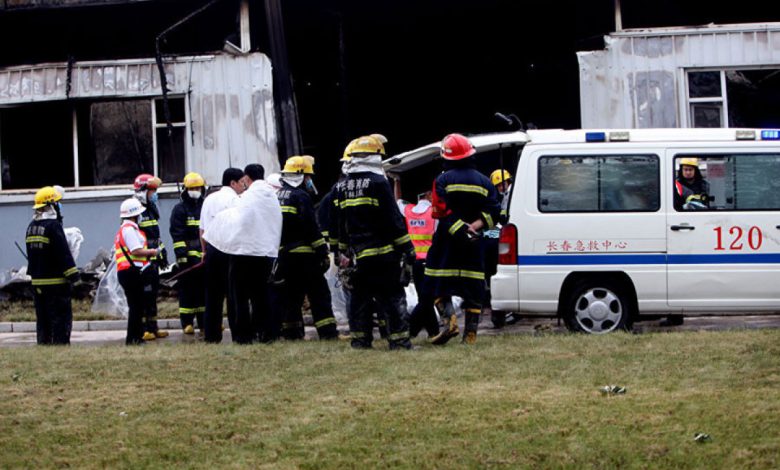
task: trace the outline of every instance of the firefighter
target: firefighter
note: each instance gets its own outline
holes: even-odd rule
[[[352,348],[371,348],[373,339],[373,312],[375,303],[381,306],[387,322],[389,349],[411,349],[406,318],[406,302],[401,278],[403,272],[410,271],[416,256],[404,222],[395,202],[390,184],[385,177],[382,167],[382,157],[386,154],[381,140],[373,136],[363,136],[351,144],[348,163],[344,167],[345,176],[337,185],[330,225],[330,237],[335,242],[331,247],[336,255],[343,277],[347,277],[352,288],[349,319]]]
[[[494,327],[498,329],[503,328],[506,323],[506,315],[501,312],[493,312],[491,304],[492,300],[491,289],[491,278],[497,273],[500,226],[496,226],[488,230],[484,230],[483,239],[485,259],[485,272],[486,276],[485,297],[482,312],[483,316],[490,316]],[[491,182],[495,187],[498,194],[501,209],[499,217],[499,224],[502,225],[506,223],[508,216],[508,202],[512,176],[507,170],[501,169],[496,169],[491,173],[490,178]]]
[[[140,217],[147,209],[135,198],[129,198],[122,202],[120,209],[121,226],[115,237],[114,247],[118,280],[124,291],[129,309],[128,318],[126,340],[127,345],[143,344],[145,340],[144,323],[147,310],[145,305],[147,294],[145,290],[149,283],[149,278],[155,267],[150,261],[158,256],[161,248],[149,248],[145,233],[139,228],[138,223]]]
[[[685,157],[680,159],[680,165],[677,178],[675,180],[674,205],[675,209],[679,211],[684,210],[705,210],[709,208],[710,199],[709,192],[709,184],[703,177],[699,167],[699,160],[695,157]]]
[[[181,194],[181,200],[172,210],[170,221],[170,233],[173,240],[173,247],[176,259],[176,265],[179,271],[189,269],[201,263],[202,253],[200,238],[200,216],[204,198],[205,186],[205,180],[200,174],[192,172],[185,175],[183,182],[184,189]],[[199,329],[204,330],[203,318],[205,310],[205,287],[204,270],[196,268],[185,274],[179,279],[178,286],[179,307],[180,319],[184,334],[190,335],[194,334],[194,320],[197,319],[197,325]]]
[[[159,248],[157,256],[151,260],[152,265],[146,278],[150,284],[144,286],[145,298],[144,302],[145,308],[144,340],[148,341],[169,336],[168,332],[159,329],[157,322],[157,296],[159,289],[159,270],[168,267],[167,253],[161,239],[161,234],[159,226],[159,210],[157,206],[158,196],[157,190],[162,182],[158,177],[148,174],[141,174],[136,177],[134,184],[135,198],[144,206],[145,210],[139,219],[138,226],[144,233],[149,249],[155,249]]]
[[[304,296],[308,296],[314,323],[320,339],[335,339],[338,335],[335,318],[332,311],[331,296],[324,274],[330,267],[327,244],[317,226],[311,194],[317,193],[312,181],[314,158],[309,156],[293,156],[287,160],[283,169],[281,179],[282,186],[278,192],[283,218],[282,235],[278,261],[278,267],[282,281],[279,291],[283,306],[282,325],[282,337],[293,340],[304,338],[304,327],[301,309]]]
[[[42,345],[58,344],[69,345],[72,326],[71,285],[79,280],[79,274],[67,242],[61,222],[61,213],[60,202],[62,194],[49,185],[37,191],[34,198],[34,212],[33,219],[26,230],[26,246],[28,262],[28,274],[32,279],[36,317],[36,326],[37,344]]]
[[[434,180],[434,213],[439,221],[426,262],[426,287],[435,300],[435,307],[446,324],[441,332],[430,341],[441,346],[460,333],[451,296],[456,295],[463,299],[462,308],[465,313],[464,344],[476,343],[477,332],[485,290],[485,279],[483,247],[479,240],[481,230],[492,228],[499,215],[500,207],[495,188],[487,177],[475,169],[475,162],[470,158],[476,151],[470,141],[460,134],[450,134],[444,138],[441,144],[441,155],[445,161],[444,166],[445,171]]]

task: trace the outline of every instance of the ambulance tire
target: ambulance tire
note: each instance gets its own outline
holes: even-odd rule
[[[581,279],[574,284],[567,299],[562,314],[565,323],[569,331],[592,334],[604,334],[616,331],[625,331],[630,329],[632,315],[630,298],[622,284],[611,279]]]

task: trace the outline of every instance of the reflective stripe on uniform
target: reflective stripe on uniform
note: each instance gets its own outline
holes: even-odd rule
[[[138,224],[140,228],[141,227],[149,227],[156,226],[158,225],[158,221],[156,220],[144,220]]]
[[[44,278],[40,279],[32,279],[32,286],[42,286],[59,285],[66,284],[68,281],[64,278]]]
[[[381,247],[365,249],[361,251],[356,255],[356,259],[360,259],[366,257],[375,256],[390,253],[394,250],[392,245],[386,245]]]
[[[180,242],[175,242],[173,243],[173,247],[174,249],[181,248],[186,248],[187,244],[186,241],[178,241]]]
[[[376,198],[363,197],[357,198],[347,199],[338,203],[340,208],[360,206],[363,205],[379,206],[379,202]]]
[[[298,210],[296,207],[292,206],[281,206],[281,209],[283,213],[296,214],[298,214]]]
[[[312,243],[311,245],[313,248],[317,248],[321,246],[325,245],[325,240],[322,238],[320,238]]]
[[[449,228],[448,232],[452,235],[453,235],[461,228],[465,225],[465,222],[459,219],[457,221],[453,223],[453,225]]]
[[[413,235],[408,235],[410,236],[410,240],[415,241],[420,241],[431,240],[433,239],[433,235],[425,234],[411,234]]]
[[[200,251],[190,250],[192,251],[188,251],[187,254],[189,256],[200,258],[202,257],[202,252]]]
[[[445,187],[446,193],[455,192],[467,192],[476,193],[484,196],[488,196],[488,189],[478,185],[460,184],[450,184]]]
[[[455,269],[437,269],[426,267],[425,270],[425,275],[432,277],[459,277],[480,280],[484,280],[485,277],[483,272]]]
[[[406,234],[402,236],[397,238],[393,241],[394,246],[395,245],[399,245],[404,243],[409,242],[411,243],[411,239],[409,235],[407,234]]]
[[[191,220],[187,220],[186,225],[188,226],[192,226],[199,227],[200,225],[200,220],[189,219]]]
[[[190,308],[180,307],[179,309],[179,313],[182,314],[189,314],[204,313],[205,311],[205,306],[201,306],[203,307],[198,307]]]
[[[361,339],[365,337],[366,336],[365,333],[362,332],[350,331],[350,337],[353,339]]]
[[[42,236],[29,236],[25,238],[26,243],[50,243],[50,239],[48,237]]]
[[[388,337],[389,340],[394,341],[405,339],[407,339],[411,336],[408,330],[407,331],[391,334]]]
[[[78,272],[78,268],[77,267],[73,267],[64,271],[64,273],[63,273],[65,277],[68,277]]]
[[[495,225],[492,218],[489,213],[483,212],[482,211],[482,215],[485,220],[485,221],[487,224],[487,228],[491,228]]]
[[[425,245],[423,246],[414,246],[414,249],[416,253],[427,253],[430,249],[430,245]]]
[[[300,246],[289,250],[289,253],[313,253],[316,251],[310,246],[309,246],[303,245],[305,246]]]
[[[317,322],[315,322],[315,327],[319,329],[320,328],[327,325],[336,323],[336,321],[334,317],[330,317],[324,319]]]

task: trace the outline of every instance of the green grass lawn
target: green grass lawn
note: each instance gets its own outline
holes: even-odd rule
[[[475,348],[452,344],[440,349],[423,344],[417,351],[389,352],[382,343],[375,351],[353,351],[343,342],[308,342],[250,346],[187,344],[126,347],[13,348],[0,351],[0,467],[172,468],[448,468],[778,468],[780,464],[780,330],[741,331],[592,336],[570,335],[482,337]],[[598,388],[612,384],[628,387],[626,395],[604,396]],[[711,434],[711,443],[697,443],[692,439],[697,431]]]
[[[21,301],[0,301],[0,322],[18,322],[35,321],[35,312],[33,300],[23,300]],[[91,311],[92,307],[92,300],[88,299],[78,300],[72,300],[73,317],[74,321],[91,320],[108,320],[117,318],[100,313],[94,313]],[[174,298],[161,298],[158,301],[158,318],[178,318],[178,300]]]

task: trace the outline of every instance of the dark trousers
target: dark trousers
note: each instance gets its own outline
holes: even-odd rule
[[[204,331],[205,293],[205,267],[200,267],[183,275],[178,281],[177,285],[180,319],[182,328],[193,324],[197,317],[197,326]]]
[[[425,265],[425,261],[417,259],[413,267],[413,278],[414,284],[418,297],[418,302],[409,317],[410,331],[413,336],[417,335],[421,329],[425,328],[429,337],[435,336],[439,331],[438,321],[434,307],[434,300],[430,294],[430,290],[425,288],[425,277],[424,273]]]
[[[277,339],[279,335],[279,318],[272,313],[269,295],[269,278],[273,263],[273,258],[254,256],[231,255],[229,262],[229,279],[228,304],[233,307],[228,309],[228,321],[230,326],[233,342],[240,344],[250,344],[256,340],[264,342],[269,342]]]
[[[34,288],[34,302],[36,314],[36,322],[37,344],[42,345],[69,345],[72,326],[72,313],[70,285],[59,285],[57,286],[43,286]]]
[[[145,284],[143,289],[144,315],[144,330],[155,334],[158,330],[157,317],[158,310],[157,305],[157,298],[159,290],[159,271],[156,264],[152,263],[143,271],[143,277]]]
[[[204,338],[207,343],[218,343],[222,341],[222,331],[223,309],[228,290],[229,256],[210,245],[206,245],[205,261],[203,266],[206,287],[205,292]],[[228,310],[230,313],[231,307],[228,303]]]
[[[125,293],[129,309],[127,326],[126,345],[143,344],[144,323],[143,319],[145,310],[144,291],[144,282],[145,273],[142,275],[138,269],[132,268],[117,272],[118,280]]]
[[[373,340],[373,316],[376,304],[381,305],[387,322],[388,342],[391,349],[411,348],[408,331],[405,293],[400,283],[400,265],[395,256],[380,256],[360,259],[352,281],[350,329],[351,342],[353,348],[370,348]]]
[[[332,308],[332,303],[330,291],[324,276],[318,268],[318,263],[313,255],[305,254],[289,254],[281,261],[284,272],[285,283],[278,289],[283,306],[282,329],[282,336],[287,339],[304,339],[304,330],[303,317],[301,309],[304,297],[308,296],[314,323],[320,339],[331,339],[338,336],[335,319]]]

